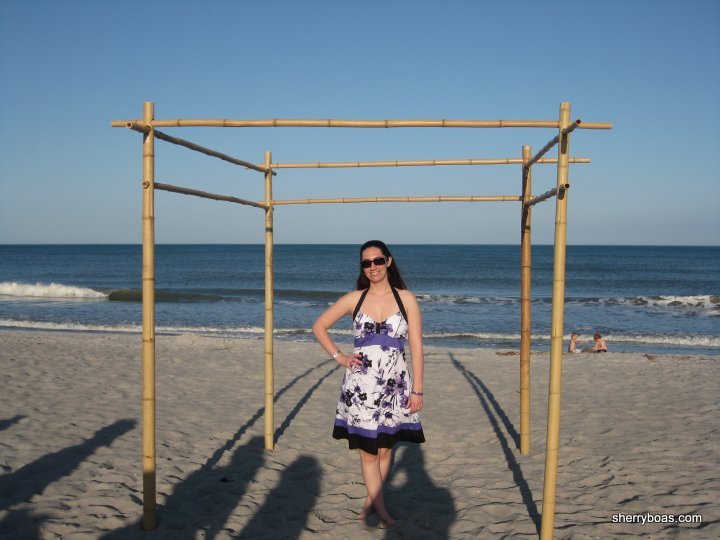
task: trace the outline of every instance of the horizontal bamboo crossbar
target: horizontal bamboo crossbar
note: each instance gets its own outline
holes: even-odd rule
[[[528,168],[536,163],[551,149],[559,142],[561,135],[565,136],[575,130],[576,128],[581,127],[582,123],[580,119],[577,120],[562,130],[562,132],[549,141],[539,152],[524,165],[524,167]]]
[[[558,188],[553,188],[543,194],[533,198],[523,203],[523,207],[529,207],[541,202],[542,202],[555,196],[558,194]],[[564,184],[560,187],[560,191],[565,191],[570,188],[570,184]]]
[[[377,161],[355,162],[319,162],[297,163],[275,163],[270,166],[274,169],[348,168],[377,167],[427,166],[466,165],[492,165],[523,164],[522,158],[491,158],[489,159],[468,159],[446,160],[422,160],[400,161]],[[590,158],[569,158],[569,163],[590,163]],[[538,160],[538,163],[557,163],[557,158],[546,158]]]
[[[557,120],[540,121],[528,120],[449,120],[445,119],[407,120],[352,120],[330,119],[269,119],[247,120],[215,119],[169,119],[165,120],[154,120],[150,123],[156,127],[329,127],[352,128],[405,128],[422,127],[445,128],[497,128],[512,127],[535,128],[553,128],[557,129],[561,126]],[[580,127],[584,129],[612,129],[612,123],[584,122]],[[111,127],[125,127],[129,124],[144,125],[141,120],[120,120],[111,122]]]
[[[216,157],[222,160],[260,172],[265,172],[265,168],[246,161],[241,160],[199,145],[183,139],[171,136],[162,132],[155,130],[154,134],[156,138],[208,155],[212,157]],[[144,123],[132,122],[127,122],[125,125],[127,128],[140,133],[145,133],[146,129]]]
[[[513,195],[511,196],[432,196],[422,197],[418,196],[412,197],[407,196],[389,197],[340,198],[314,199],[278,200],[273,200],[271,205],[307,204],[326,203],[377,203],[394,202],[398,203],[415,202],[471,202],[504,201],[520,201],[522,197]]]
[[[155,189],[167,191],[181,194],[216,200],[252,206],[257,208],[266,209],[266,206],[264,202],[256,202],[229,196],[215,194],[197,190],[175,186],[174,185],[159,183],[155,182],[154,185]]]

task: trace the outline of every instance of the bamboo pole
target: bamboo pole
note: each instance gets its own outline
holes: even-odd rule
[[[445,160],[419,160],[397,161],[376,161],[354,162],[320,162],[298,163],[276,163],[270,165],[274,169],[301,169],[324,168],[348,168],[381,167],[426,166],[480,165],[496,165],[523,164],[522,158],[492,158],[490,159],[467,159]],[[590,158],[570,158],[570,163],[590,163]],[[557,158],[546,158],[540,159],[535,163],[557,163]]]
[[[532,207],[524,204],[521,207],[521,335],[520,358],[520,454],[525,455],[530,454],[530,366],[531,330],[531,221]],[[522,195],[524,203],[531,198],[531,167],[522,166]],[[531,146],[522,146],[523,163],[527,163],[531,156]]]
[[[562,193],[570,188],[570,184],[562,184],[559,189],[557,187],[550,190],[541,195],[532,198],[526,202],[523,202],[523,205],[527,207],[535,205],[548,199],[554,197],[560,193]]]
[[[142,340],[143,391],[143,526],[146,531],[156,528],[156,466],[155,443],[155,313],[154,236],[154,133],[152,129],[143,135],[142,208],[142,240],[143,244],[142,285],[142,313],[143,317]],[[151,125],[154,115],[154,103],[144,102],[144,122]]]
[[[509,127],[520,128],[559,128],[559,123],[555,120],[544,121],[532,120],[457,120],[437,119],[397,120],[353,120],[331,119],[260,119],[256,120],[208,119],[167,119],[165,120],[153,120],[152,125],[156,127],[325,127],[356,128],[409,128],[422,127],[445,128],[504,128]],[[612,129],[612,123],[584,122],[580,127],[584,129]],[[127,127],[129,123],[143,124],[138,120],[120,120],[111,122],[111,127]]]
[[[264,173],[265,169],[250,162],[238,159],[180,138],[174,137],[159,131],[155,130],[155,137],[162,140],[199,152],[212,157],[216,157],[227,162]],[[142,124],[135,122],[127,122],[126,127],[136,132],[145,133],[149,124],[146,123]]]
[[[272,185],[271,152],[265,152],[265,159],[265,292],[265,328],[264,332],[265,350],[265,416],[264,420],[265,436],[265,449],[274,450],[274,377],[273,354],[273,332],[274,324],[273,299],[274,293],[273,270],[273,214]]]
[[[549,141],[529,162],[524,165],[527,167],[529,167],[535,164],[540,158],[557,144],[562,136],[566,136],[577,128],[581,125],[581,120],[577,119],[571,124],[561,129],[559,134]]]
[[[439,196],[417,197],[402,196],[394,197],[375,197],[353,198],[302,199],[290,200],[273,200],[271,205],[306,204],[358,203],[382,203],[391,202],[396,203],[419,202],[484,202],[521,201],[523,197],[515,195],[501,195],[499,196]]]
[[[247,205],[263,209],[267,208],[265,204],[229,196],[215,194],[197,190],[161,183],[154,183],[155,189],[182,194],[215,200]]]
[[[541,525],[541,540],[552,539],[554,526],[559,447],[560,408],[561,400],[563,323],[567,221],[567,191],[560,188],[568,183],[569,134],[563,134],[558,149],[557,182],[558,194],[556,201],[552,311],[549,391],[544,486]],[[560,132],[570,124],[570,103],[562,102],[560,112]]]

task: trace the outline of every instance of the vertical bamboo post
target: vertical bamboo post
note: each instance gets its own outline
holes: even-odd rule
[[[530,359],[531,337],[531,217],[532,207],[523,204],[521,218],[521,334],[520,357],[520,453],[525,455],[530,453]],[[522,203],[527,202],[531,197],[531,167],[522,167]],[[523,165],[532,158],[531,146],[522,146]]]
[[[569,134],[562,135],[562,131],[570,124],[570,102],[561,102],[559,128],[561,135],[558,147],[556,211],[555,226],[551,338],[550,372],[544,487],[541,526],[541,540],[548,540],[553,538],[559,446],[559,432],[562,372],[562,353],[565,274],[567,218],[567,190],[561,190],[559,187],[568,183]]]
[[[265,436],[265,449],[274,450],[274,378],[273,355],[273,332],[274,322],[273,313],[274,294],[273,271],[273,221],[271,152],[265,152],[265,201],[266,205],[265,216],[265,331],[265,416],[264,420]]]
[[[154,251],[155,246],[154,229],[154,129],[149,127],[143,136],[143,150],[142,185],[143,200],[142,207],[142,315],[143,319],[142,338],[143,388],[143,508],[143,526],[146,531],[156,528],[156,468],[155,445],[155,296]],[[154,102],[144,102],[144,124],[150,127],[154,117]]]

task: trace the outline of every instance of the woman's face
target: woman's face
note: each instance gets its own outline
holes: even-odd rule
[[[392,260],[391,258],[386,258],[386,263],[383,265],[377,265],[373,262],[369,268],[364,268],[362,269],[365,275],[371,283],[377,283],[381,282],[387,278],[387,267],[391,264]],[[370,261],[379,258],[385,258],[380,248],[374,247],[368,247],[361,253],[361,260]]]

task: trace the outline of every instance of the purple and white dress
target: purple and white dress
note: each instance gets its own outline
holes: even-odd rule
[[[378,448],[392,448],[395,443],[402,441],[421,443],[425,440],[418,414],[409,414],[407,407],[412,387],[404,352],[408,328],[402,305],[396,295],[401,310],[379,323],[357,309],[353,322],[354,338],[354,353],[360,355],[363,363],[362,367],[346,369],[337,406],[333,435],[334,439],[348,439],[349,449],[360,449],[372,454],[378,454]],[[364,293],[358,304],[359,308],[365,298]]]

